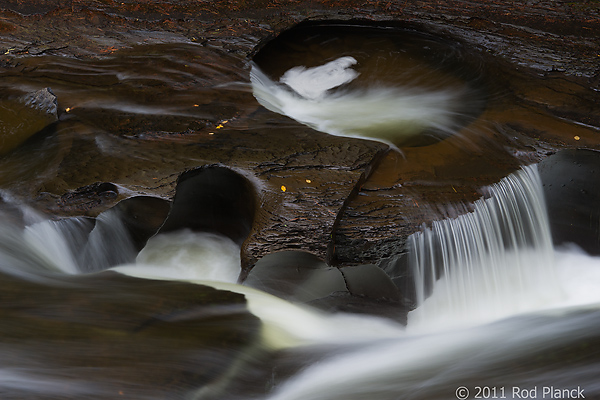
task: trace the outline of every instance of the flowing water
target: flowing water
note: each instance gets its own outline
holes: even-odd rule
[[[410,264],[414,271],[417,300],[417,310],[411,313],[410,327],[431,324],[440,328],[444,323],[461,325],[485,322],[521,312],[535,310],[562,299],[556,276],[552,241],[541,183],[535,165],[515,173],[489,188],[490,198],[477,201],[474,206],[474,211],[457,218],[434,222],[431,228],[411,236],[409,243]]]
[[[498,398],[550,398],[551,389],[570,390],[574,398],[579,387],[590,399],[599,394],[596,351],[600,300],[600,260],[575,249],[552,249],[536,169],[531,166],[490,188],[490,197],[477,203],[473,214],[438,223],[436,228],[415,235],[412,250],[415,254],[416,283],[421,286],[419,307],[410,314],[407,328],[382,318],[341,314],[332,315],[290,303],[235,283],[239,272],[239,247],[225,237],[188,231],[174,232],[153,237],[133,262],[112,268],[118,272],[146,279],[186,281],[244,294],[250,311],[261,319],[260,349],[267,351],[294,349],[297,364],[310,361],[312,352],[320,348],[319,362],[307,364],[303,370],[285,380],[280,377],[267,399],[448,399],[465,393]],[[66,291],[71,289],[48,282],[61,282],[61,275],[89,274],[81,256],[100,259],[117,241],[126,246],[119,238],[121,226],[114,223],[97,232],[79,218],[57,221],[43,220],[32,211],[23,209],[28,221],[24,227],[5,227],[1,233],[3,274],[13,274],[24,280],[40,281]],[[104,392],[96,387],[108,378],[97,381],[75,368],[56,370],[48,365],[32,364],[29,360],[44,342],[28,347],[29,339],[16,349],[2,348],[4,356],[14,364],[2,366],[0,387],[3,398],[20,398],[26,394],[35,398],[50,398],[61,393],[102,398]],[[238,360],[238,365],[230,365],[230,376],[223,382],[188,391],[191,398],[239,398],[233,387],[244,370],[258,367]],[[441,257],[443,269],[433,272],[433,257]],[[66,342],[64,351],[74,351],[74,342]],[[137,391],[136,398],[155,398]],[[443,240],[458,240],[460,244],[447,245]],[[82,242],[82,231],[88,232],[87,244]],[[225,312],[215,305],[215,316]],[[53,352],[47,349],[39,353],[47,356]]]
[[[335,92],[330,90],[354,80],[359,74],[350,67],[357,61],[349,56],[311,69],[290,69],[281,77],[280,82],[274,82],[261,71],[259,67],[254,66],[251,72],[254,94],[262,105],[270,110],[290,117],[326,133],[343,136],[363,137],[381,140],[392,144],[416,136],[429,128],[454,133],[457,125],[455,120],[461,113],[455,109],[466,89],[450,85],[445,89],[403,86],[397,87],[389,86],[383,81],[367,88]],[[315,86],[324,90],[314,91],[302,91],[307,87]]]
[[[93,219],[84,215],[92,200],[84,197],[59,197],[68,191],[97,182],[119,182],[118,186],[103,192],[106,201],[132,192],[171,197],[174,179],[182,170],[203,164],[228,161],[241,168],[260,164],[268,146],[279,146],[281,133],[297,132],[298,125],[260,110],[253,93],[263,105],[327,133],[349,135],[385,134],[378,139],[398,143],[388,135],[416,135],[428,129],[456,132],[463,123],[455,119],[465,111],[454,106],[473,94],[471,87],[429,68],[434,85],[352,87],[362,75],[352,54],[284,70],[281,79],[273,79],[238,56],[219,49],[189,44],[140,47],[92,61],[43,57],[23,59],[18,69],[3,70],[1,84],[8,98],[51,85],[64,111],[60,121],[51,129],[0,160],[2,194],[0,240],[0,399],[192,399],[363,400],[501,398],[599,398],[600,260],[572,247],[553,249],[536,166],[527,167],[489,187],[472,212],[458,218],[440,221],[412,236],[409,251],[419,306],[409,314],[408,327],[384,318],[358,314],[330,313],[291,303],[237,283],[240,272],[240,246],[217,234],[180,230],[153,236],[139,252],[117,212],[106,211]],[[69,203],[53,216],[47,199]],[[418,73],[418,62],[411,61],[410,77]],[[480,95],[473,95],[472,105],[480,111]]]

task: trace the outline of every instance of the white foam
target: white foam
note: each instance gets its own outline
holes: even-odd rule
[[[589,255],[575,245],[569,245],[556,250],[555,255],[557,266],[557,274],[562,288],[565,295],[564,300],[559,305],[567,307],[570,306],[580,306],[600,303],[600,257]]]
[[[370,87],[330,90],[353,80],[358,74],[353,70],[348,68],[354,58],[344,57],[322,66],[308,69],[301,67],[292,68],[284,74],[280,82],[274,82],[254,64],[250,74],[254,95],[261,105],[274,112],[288,116],[319,131],[339,136],[361,137],[383,141],[390,143],[398,139],[403,140],[423,133],[428,130],[437,130],[445,132],[455,132],[457,128],[456,118],[459,114],[458,110],[467,89],[452,83],[446,88],[437,88],[421,86],[416,83],[400,86],[388,85],[384,82],[373,82]]]
[[[301,66],[290,69],[280,78],[280,82],[286,84],[301,96],[307,99],[314,100],[320,99],[324,97],[327,91],[334,88],[350,82],[360,74],[349,67],[357,63],[356,59],[352,57],[342,57],[318,67],[306,68]]]
[[[236,283],[240,272],[240,247],[230,239],[224,236],[211,233],[182,230],[158,235],[151,238],[136,258],[136,264],[116,267],[116,271],[131,275],[151,277],[158,279],[196,281],[200,280],[208,281]]]

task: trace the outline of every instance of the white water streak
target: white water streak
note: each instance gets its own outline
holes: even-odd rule
[[[367,88],[347,90],[341,88],[337,91],[329,90],[353,79],[359,74],[348,68],[354,59],[350,57],[343,57],[324,65],[310,69],[302,67],[292,68],[283,75],[281,82],[275,82],[268,77],[254,64],[250,74],[254,95],[261,105],[274,112],[288,116],[319,131],[339,136],[364,137],[392,142],[398,138],[408,138],[419,134],[428,129],[433,129],[448,132],[456,129],[457,106],[465,93],[465,88],[454,85],[445,89],[421,87],[417,85],[393,86],[377,83]]]
[[[367,341],[377,338],[397,337],[404,329],[401,325],[383,318],[340,313],[334,315],[306,306],[294,304],[265,292],[235,283],[240,270],[239,247],[233,243],[235,250],[222,241],[228,239],[209,234],[184,232],[177,234],[159,235],[153,240],[149,241],[146,247],[138,256],[137,263],[115,267],[114,271],[139,278],[173,280],[185,281],[243,294],[246,298],[249,310],[263,321],[263,344],[272,349],[279,349],[317,343],[321,344],[328,343],[339,345]],[[184,235],[184,240],[176,240],[180,235]],[[229,279],[218,279],[228,275]]]

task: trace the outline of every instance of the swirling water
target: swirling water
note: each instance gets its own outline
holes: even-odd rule
[[[455,133],[458,125],[455,120],[461,113],[455,108],[468,89],[450,83],[446,89],[430,88],[417,85],[388,85],[384,82],[377,82],[365,88],[333,90],[354,80],[359,74],[350,67],[357,62],[351,57],[343,57],[326,64],[308,69],[297,67],[288,70],[279,81],[272,80],[255,65],[251,69],[251,81],[253,85],[253,92],[258,101],[269,110],[288,116],[320,131],[335,135],[366,138],[383,141],[390,144],[406,141],[428,130],[437,130],[449,133]]]

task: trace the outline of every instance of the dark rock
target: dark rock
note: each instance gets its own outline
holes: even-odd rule
[[[560,151],[539,163],[538,167],[541,177],[548,210],[553,240],[555,245],[574,243],[590,254],[600,255],[600,152],[586,149],[569,149]]]
[[[446,218],[454,218],[471,210],[473,202],[481,198],[480,188],[495,183],[519,168],[519,164],[500,148],[488,145],[485,154],[463,145],[459,138],[453,137],[434,145],[403,149],[403,154],[391,151],[376,165],[355,193],[348,197],[344,208],[340,214],[333,235],[332,256],[329,261],[333,265],[378,264],[382,259],[392,257],[403,252],[406,238],[421,229],[422,225]]]
[[[60,208],[65,211],[78,212],[85,215],[88,211],[92,211],[103,206],[107,209],[118,201],[119,189],[115,184],[108,182],[97,182],[92,184],[81,187],[67,193],[61,196],[57,203]]]
[[[311,301],[308,304],[319,309],[330,312],[342,312],[360,314],[368,314],[388,318],[404,325],[407,323],[407,314],[411,309],[406,307],[400,303],[356,296],[348,292],[336,292],[325,297]]]
[[[141,250],[145,245],[148,239],[155,234],[156,234],[165,221],[170,210],[170,201],[160,198],[148,196],[135,196],[119,202],[114,208],[122,222],[128,231],[136,251]]]
[[[307,252],[295,250],[288,250],[269,254],[260,259],[254,266],[244,281],[243,284],[291,301],[306,302],[325,297],[335,292],[346,292],[347,290],[342,274],[339,269],[329,266],[317,256]]]
[[[400,301],[400,293],[388,275],[381,269],[375,265],[369,264],[364,265],[352,266],[340,268],[349,292],[356,296],[378,300],[385,300],[395,302]]]
[[[290,250],[269,254],[258,261],[248,274],[243,284],[291,301],[305,303],[320,309],[331,312],[337,311],[377,315],[389,318],[405,323],[409,308],[404,305],[399,291],[387,274],[375,265],[363,265],[340,268],[331,267],[315,255],[304,251]]]
[[[261,207],[257,211],[253,230],[242,248],[242,268],[246,271],[254,265],[258,259],[272,252],[293,249],[303,249],[316,255],[329,263],[328,253],[337,220],[348,198],[363,181],[378,158],[383,155],[387,146],[381,143],[333,136],[311,131],[307,128],[295,129],[275,127],[270,129],[268,151],[261,150],[263,159],[253,170],[261,185]],[[277,118],[284,118],[272,113]],[[287,125],[290,120],[285,118]]]
[[[414,280],[414,276],[409,266],[407,253],[403,252],[399,252],[398,254],[390,257],[382,258],[378,264],[378,267],[388,275],[398,290],[401,297],[401,301],[407,309],[413,309],[416,305],[416,296]]]
[[[217,233],[228,237],[239,245],[243,243],[250,232],[254,218],[256,199],[256,193],[252,184],[243,176],[227,167],[216,165],[209,165],[182,173],[178,180],[172,207],[166,220],[159,232],[166,232],[183,229],[187,229]]]
[[[4,299],[0,314],[4,322],[0,327],[0,335],[7,340],[20,340],[29,345],[20,347],[24,351],[10,356],[12,366],[42,373],[50,380],[66,376],[60,372],[56,376],[53,371],[77,370],[77,380],[90,391],[61,387],[48,392],[48,388],[16,386],[10,390],[11,398],[64,398],[76,393],[85,397],[106,399],[118,397],[120,391],[135,398],[145,398],[151,390],[156,398],[178,398],[189,396],[191,392],[214,384],[214,389],[218,391],[222,382],[244,372],[248,367],[240,368],[240,363],[249,363],[239,355],[252,348],[253,360],[260,359],[262,353],[255,346],[261,339],[261,321],[249,312],[243,295],[206,286],[182,282],[169,282],[132,278],[108,271],[95,274],[47,277],[43,282],[33,282],[2,274],[0,281],[0,291]],[[104,389],[99,392],[96,383],[101,381]],[[34,310],[30,315],[22,310]]]
[[[35,92],[30,93],[13,100],[0,100],[0,155],[4,155],[9,153],[31,138],[37,133],[42,131],[48,126],[58,120],[57,113],[57,101],[56,97],[48,87]]]

